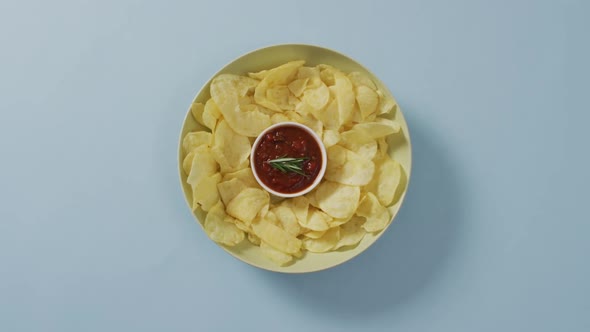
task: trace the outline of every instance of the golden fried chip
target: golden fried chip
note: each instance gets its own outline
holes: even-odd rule
[[[388,154],[389,146],[385,137],[383,137],[377,140],[378,146],[378,155],[381,156],[388,156]]]
[[[226,208],[227,214],[248,224],[250,224],[255,217],[263,207],[269,204],[270,198],[268,193],[264,190],[253,188],[246,188],[230,201]]]
[[[248,187],[244,182],[236,178],[217,183],[217,188],[220,197],[225,206],[226,206],[242,191]]]
[[[192,209],[195,210],[198,206],[204,211],[209,211],[219,200],[219,194],[217,189],[217,185],[221,180],[221,173],[215,173],[214,175],[202,177],[197,183],[197,184],[192,187],[193,191],[193,198]]]
[[[309,199],[305,196],[300,196],[292,198],[286,203],[291,209],[295,215],[299,224],[307,222],[309,209]]]
[[[328,149],[328,161],[324,179],[343,184],[357,186],[362,186],[368,184],[373,177],[374,171],[374,164],[371,159],[366,159],[352,151],[338,145],[334,145]]]
[[[373,122],[355,124],[350,130],[341,133],[341,138],[342,140],[356,144],[361,144],[368,143],[373,140],[393,134],[399,132],[400,126],[396,121],[380,118]]]
[[[222,74],[213,79],[210,89],[212,98],[230,127],[238,134],[249,137],[256,137],[258,134],[271,125],[270,116],[261,112],[259,108],[255,107],[248,108],[239,104],[239,98],[245,96],[251,87],[249,82],[241,82],[240,76],[226,74]]]
[[[233,224],[226,221],[225,220],[226,213],[224,211],[223,205],[219,200],[218,203],[211,208],[207,214],[204,224],[204,228],[209,237],[216,242],[229,246],[233,246],[238,244],[244,240],[244,232],[238,228]]]
[[[287,122],[291,121],[285,114],[281,113],[276,113],[271,116],[271,122],[274,124],[283,122]]]
[[[336,144],[340,141],[340,135],[338,131],[334,130],[324,130],[323,133],[323,138],[322,138],[325,148],[327,149]]]
[[[227,173],[223,175],[223,181],[228,181],[235,178],[241,180],[247,187],[260,188],[260,186],[256,180],[254,176],[250,167],[247,167],[242,169],[235,172],[233,172]]]
[[[301,232],[301,228],[295,215],[295,214],[291,208],[285,204],[279,205],[271,210],[275,214],[281,225],[284,230],[288,233],[294,236],[298,236]]]
[[[211,133],[201,131],[199,132],[191,132],[187,134],[184,138],[182,143],[184,151],[188,153],[192,151],[201,145],[205,145],[210,146],[212,139]]]
[[[215,131],[216,125],[218,121],[222,117],[221,112],[218,107],[213,100],[214,99],[210,99],[206,102],[203,114],[202,113],[203,124],[207,127],[213,132]]]
[[[256,103],[257,103],[267,108],[280,113],[283,110],[275,103],[267,98],[267,91],[272,88],[279,85],[287,85],[294,80],[299,68],[303,66],[304,61],[292,61],[275,68],[269,70],[265,76],[255,88],[254,96]]]
[[[303,79],[307,78],[310,79],[316,78],[320,78],[320,71],[318,67],[309,67],[303,66],[298,69],[297,76],[298,79]]]
[[[348,77],[352,83],[355,87],[365,86],[375,91],[377,90],[377,87],[372,80],[365,75],[359,72],[352,72],[348,74]]]
[[[375,160],[376,164],[376,168],[375,175],[369,184],[363,189],[376,195],[379,201],[384,206],[388,206],[393,203],[394,196],[401,179],[401,167],[399,163],[393,160],[388,155]]]
[[[262,242],[258,236],[256,236],[253,232],[252,234],[250,229],[248,234],[247,232],[247,237],[250,242],[255,245],[260,246]]]
[[[206,176],[210,176],[214,174],[218,171],[219,167],[212,154],[209,147],[205,145],[202,145],[193,150],[194,154],[193,160],[191,165],[191,169],[187,179],[187,183],[193,186],[197,184],[201,178]]]
[[[330,130],[338,131],[340,127],[340,120],[339,109],[338,104],[336,99],[333,99],[328,105],[325,109],[312,113],[315,117],[323,123],[325,129]]]
[[[359,106],[361,117],[362,120],[366,119],[370,115],[376,112],[379,104],[379,98],[376,92],[367,86],[362,85],[356,88],[356,100]]]
[[[254,73],[248,73],[248,76],[251,78],[259,80],[263,80],[266,76],[268,74],[269,70],[264,70]]]
[[[233,172],[244,168],[248,166],[249,161],[248,157],[250,153],[251,146],[248,138],[238,134],[230,128],[226,121],[222,120],[217,126],[214,138],[214,144],[211,151],[215,159],[219,164],[222,172]]]
[[[261,240],[267,243],[279,251],[290,254],[294,254],[299,252],[301,248],[301,240],[291,235],[279,227],[263,219],[262,219],[257,222],[252,224],[253,231]]]
[[[307,238],[303,240],[303,248],[311,252],[320,253],[326,252],[331,250],[338,244],[340,237],[340,227],[330,229],[321,237],[317,239]]]
[[[291,104],[290,99],[291,95],[290,91],[288,87],[284,85],[278,85],[270,88],[266,91],[266,99],[271,103],[272,103],[278,107],[280,111],[293,110],[296,108]]]
[[[351,217],[356,209],[357,208],[360,196],[360,188],[357,186],[351,186],[329,181],[325,181],[316,188],[314,197],[317,201],[318,205],[325,213],[334,218],[347,219]]]
[[[306,87],[309,80],[309,78],[302,78],[294,80],[290,84],[289,82],[288,88],[294,96],[299,97],[301,96]]]
[[[335,96],[337,101],[338,107],[339,121],[339,125],[342,125],[351,122],[352,113],[355,101],[355,97],[352,84],[347,76],[338,71],[334,73],[334,78],[335,82],[334,87]]]
[[[309,210],[308,219],[304,222],[299,224],[303,227],[309,229],[313,231],[323,231],[327,230],[330,226],[330,224],[332,217],[325,213],[317,209],[314,208]]]
[[[189,174],[192,167],[192,163],[194,158],[194,152],[192,151],[188,153],[183,160],[183,162],[182,166],[185,173],[186,174],[188,175]]]
[[[260,242],[260,248],[263,254],[271,260],[280,266],[283,266],[289,263],[293,260],[293,256],[292,256],[274,248],[265,242]]]
[[[376,91],[379,97],[379,103],[377,115],[387,114],[393,112],[397,106],[397,102],[393,98],[389,97],[387,97],[379,90]]]
[[[326,106],[329,101],[330,97],[330,91],[325,84],[321,83],[318,87],[313,88],[309,88],[304,91],[301,100],[312,108],[314,114],[320,111]]]
[[[374,232],[379,231],[385,228],[390,221],[390,214],[387,208],[386,208],[380,204],[376,196],[372,193],[368,192],[362,200],[359,205],[356,211],[356,215],[366,218],[366,222],[361,226],[368,232]]]
[[[353,216],[350,221],[340,226],[340,238],[337,244],[333,249],[338,249],[342,247],[348,246],[352,246],[358,244],[362,240],[366,233],[362,226],[365,222],[365,218]]]
[[[332,66],[324,64],[321,64],[317,66],[319,68],[320,72],[320,77],[323,82],[328,86],[336,85],[335,84],[335,73],[340,71]]]
[[[204,106],[203,104],[198,102],[194,102],[191,106],[190,110],[193,117],[199,124],[204,125],[202,115],[204,110]]]
[[[321,231],[317,231],[311,230],[304,233],[305,237],[307,237],[313,239],[318,239],[322,237],[328,230],[328,229]]]

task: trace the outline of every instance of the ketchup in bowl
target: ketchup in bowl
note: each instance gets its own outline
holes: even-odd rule
[[[285,197],[293,197],[307,193],[321,181],[326,167],[326,152],[320,139],[312,130],[305,126],[294,122],[286,122],[271,126],[258,136],[254,144],[251,155],[251,162],[254,175],[260,185],[272,194]]]

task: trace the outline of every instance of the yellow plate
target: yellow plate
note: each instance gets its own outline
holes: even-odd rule
[[[267,47],[253,51],[238,58],[224,67],[217,73],[213,77],[223,73],[229,73],[243,75],[249,72],[257,72],[264,69],[269,69],[294,60],[305,60],[307,65],[312,66],[323,64],[331,65],[345,72],[359,71],[368,75],[383,93],[390,97],[391,93],[377,77],[357,62],[346,56],[335,51],[313,45],[291,44],[286,44]],[[288,266],[281,267],[264,256],[258,247],[246,240],[236,247],[219,246],[235,257],[247,263],[260,268],[272,271],[288,273],[302,273],[318,271],[338,265],[358,255],[375,242],[387,228],[376,234],[368,233],[356,247],[325,253],[314,253],[306,252],[301,259],[296,259],[294,263]],[[396,196],[400,197],[395,205],[389,208],[394,219],[404,199],[411,170],[411,146],[407,124],[399,108],[390,116],[402,126],[402,134],[393,135],[388,139],[390,156],[401,164],[405,172]],[[182,138],[188,133],[194,131],[205,130],[191,115],[190,106],[183,124],[179,142],[178,165],[181,184],[189,209],[192,201],[192,188],[186,183],[187,177],[182,170],[182,162],[184,158],[184,153],[182,149]],[[210,98],[209,89],[212,77],[201,89],[193,101],[204,103]],[[201,226],[206,214],[198,212],[193,214]]]

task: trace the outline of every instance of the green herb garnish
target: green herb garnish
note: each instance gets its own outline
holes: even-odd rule
[[[279,158],[267,161],[270,166],[284,173],[293,172],[307,177],[302,168],[303,162],[310,158],[304,157],[300,158],[284,157]]]

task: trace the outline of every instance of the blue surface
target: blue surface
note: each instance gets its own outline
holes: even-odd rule
[[[385,330],[390,331],[590,331],[589,150],[589,2],[577,1],[404,1],[324,2],[300,1],[280,5],[271,1],[152,2],[144,1],[4,1],[0,3],[0,331],[211,331],[215,330],[300,331]],[[372,248],[352,261],[328,271],[306,275],[273,274],[238,262],[211,242],[193,220],[183,199],[176,173],[177,136],[188,105],[202,84],[223,65],[245,52],[271,44],[292,42],[317,44],[338,50],[365,64],[391,88],[407,117],[413,141],[415,166],[407,200],[394,224]]]

